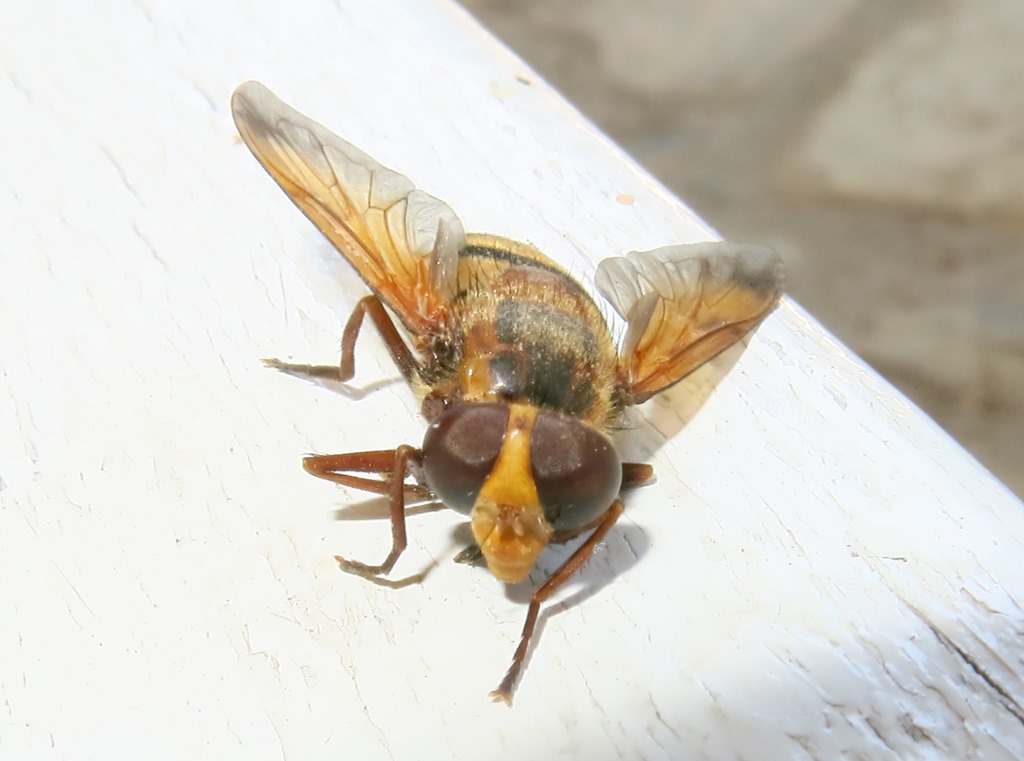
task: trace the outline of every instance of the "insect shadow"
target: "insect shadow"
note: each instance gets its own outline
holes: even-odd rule
[[[650,545],[647,533],[639,525],[629,522],[624,522],[609,533],[604,545],[607,550],[594,556],[574,577],[572,585],[581,587],[563,600],[555,607],[562,609],[571,607],[590,598],[620,574],[632,567],[646,554]],[[551,575],[583,542],[585,538],[576,538],[563,544],[550,544],[526,580],[517,584],[506,585],[506,598],[513,602],[523,604],[528,603],[534,589]],[[452,537],[455,544],[461,546],[471,546],[473,540],[469,524],[461,523],[453,528]],[[482,558],[465,564],[487,569]],[[540,621],[544,618],[543,610]]]
[[[315,374],[316,367],[308,365],[288,364],[276,360],[262,359],[264,366],[276,369],[285,374],[344,396],[354,401],[358,401],[368,397],[381,390],[394,385],[403,385],[405,381],[399,376],[395,376],[365,383],[355,384]]]
[[[604,540],[604,552],[597,553],[579,570],[570,583],[572,591],[564,597],[541,609],[538,615],[534,637],[541,639],[549,619],[565,611],[573,609],[596,595],[639,562],[650,548],[648,533],[640,526],[630,521],[620,521]],[[527,579],[519,583],[505,586],[505,598],[521,606],[528,604],[536,588],[564,563],[585,539],[577,538],[564,544],[550,545],[541,557]],[[473,541],[468,522],[455,527],[452,533],[454,541],[462,545]],[[524,669],[532,659],[533,650],[529,650],[523,664]],[[482,572],[486,572],[486,565],[482,559],[472,564],[479,565]]]
[[[653,399],[641,408],[629,408],[613,434],[614,445],[624,461],[648,462],[656,459],[657,453],[684,430],[709,400],[717,387],[739,361],[749,341],[743,340],[730,347],[691,373],[677,384]],[[641,489],[631,500],[627,495],[627,513],[630,503],[639,504]],[[661,476],[655,460],[655,480]]]

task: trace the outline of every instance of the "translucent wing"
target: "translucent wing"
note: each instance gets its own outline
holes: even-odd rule
[[[466,245],[462,223],[447,204],[415,188],[407,178],[383,166],[363,152],[288,106],[259,82],[245,82],[232,95],[232,113],[242,139],[283,190],[356,269],[370,287],[414,334],[437,325],[444,319],[447,303],[456,288],[459,251]]]
[[[620,351],[620,378],[633,403],[639,403],[673,384],[741,338],[776,306],[785,281],[782,263],[776,252],[766,247],[725,243],[703,243],[671,246],[601,261],[596,274],[596,288],[629,323]]]

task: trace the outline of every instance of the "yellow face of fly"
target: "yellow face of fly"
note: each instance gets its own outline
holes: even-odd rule
[[[492,574],[505,583],[516,583],[525,579],[537,558],[548,544],[553,529],[546,519],[533,476],[530,457],[531,436],[538,409],[528,405],[511,404],[508,428],[498,457],[478,496],[471,513],[471,526],[474,537],[484,556]]]

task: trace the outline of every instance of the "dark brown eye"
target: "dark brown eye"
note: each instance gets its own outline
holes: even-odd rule
[[[469,514],[484,483],[491,471],[500,451],[508,423],[508,405],[492,403],[464,403],[449,407],[428,429],[422,445],[422,466],[425,479],[432,492],[450,508]]]
[[[599,516],[610,506],[618,494],[621,485],[622,469],[618,455],[606,437],[580,421],[571,417],[551,412],[540,412],[534,424],[531,441],[531,459],[536,486],[548,520],[554,528],[575,528],[585,525]]]

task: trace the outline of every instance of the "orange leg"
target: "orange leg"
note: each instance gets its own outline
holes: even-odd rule
[[[372,565],[338,556],[334,556],[344,571],[370,578],[388,574],[407,545],[405,518],[405,501],[407,493],[419,498],[430,496],[430,492],[423,487],[404,483],[407,477],[415,474],[421,462],[421,451],[408,445],[403,445],[394,450],[311,456],[304,458],[303,465],[310,474],[341,484],[375,493],[389,496],[389,506],[392,534],[392,548],[383,563]],[[380,474],[383,478],[373,479],[350,475],[351,472]]]
[[[636,463],[622,463],[623,478],[622,481],[622,488],[632,488],[643,484],[649,481],[653,478],[654,472],[652,466],[648,464]]]
[[[510,706],[512,692],[523,665],[530,640],[535,628],[540,606],[587,562],[597,545],[605,536],[623,512],[623,506],[620,499],[616,499],[603,516],[591,536],[553,573],[551,577],[534,592],[531,599],[519,644],[514,654],[510,667],[498,687],[489,694],[494,701],[503,701]]]
[[[419,375],[420,365],[397,330],[391,318],[377,296],[371,294],[360,300],[354,309],[343,332],[341,346],[341,357],[339,366],[298,364],[286,363],[273,358],[262,360],[265,365],[291,374],[344,382],[351,380],[355,373],[354,358],[355,343],[362,325],[364,315],[368,314],[381,336],[389,353],[406,381],[411,383]]]

